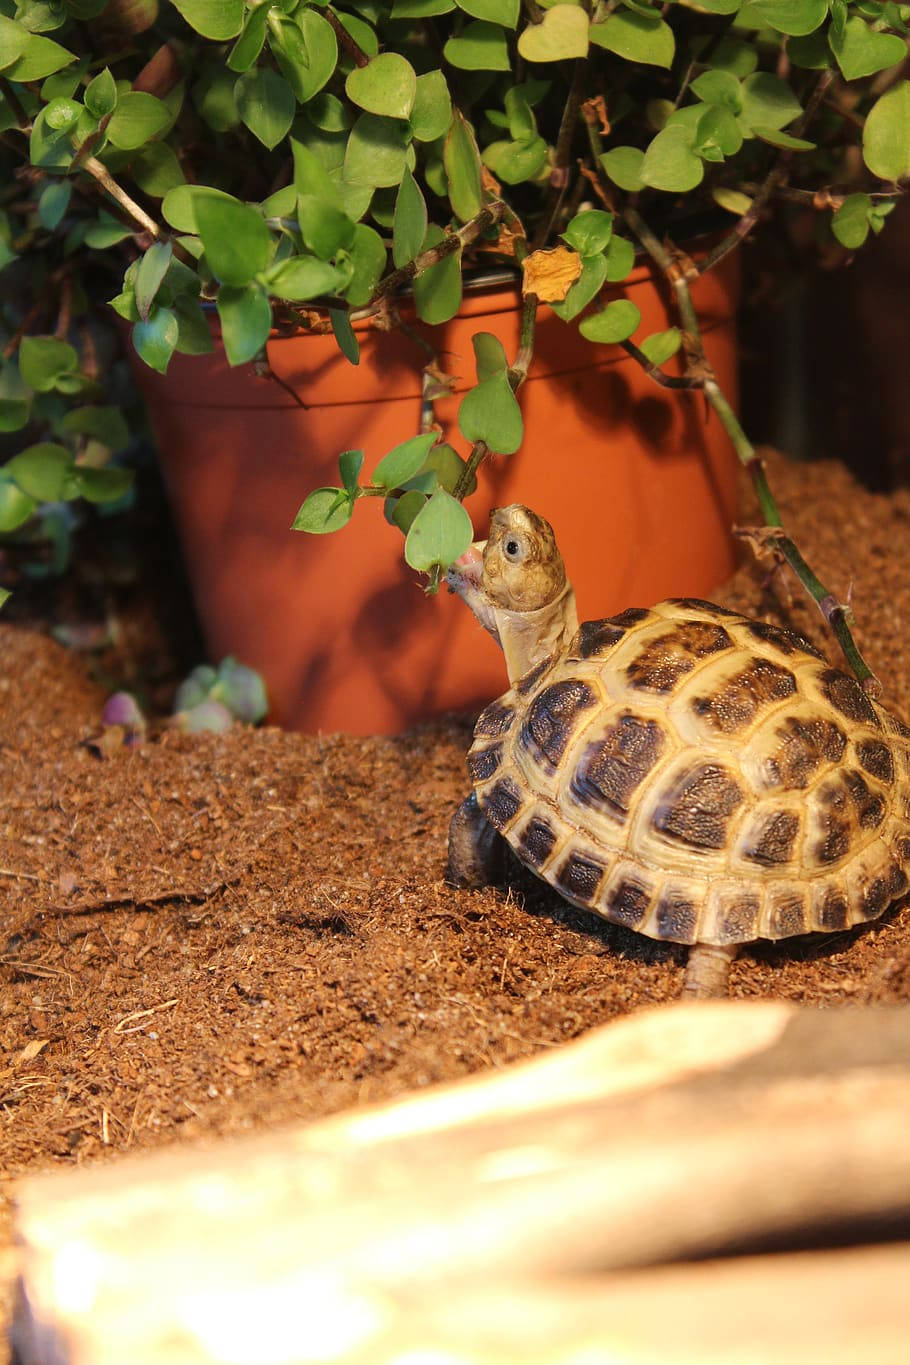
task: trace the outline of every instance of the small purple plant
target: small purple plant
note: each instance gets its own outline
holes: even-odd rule
[[[112,694],[105,703],[102,713],[102,722],[104,726],[120,726],[126,733],[125,742],[131,746],[141,743],[146,731],[146,719],[134,695],[126,691],[119,691]]]

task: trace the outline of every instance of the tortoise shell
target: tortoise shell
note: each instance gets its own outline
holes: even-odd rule
[[[479,804],[522,861],[570,902],[656,939],[723,945],[845,928],[877,917],[907,888],[910,865],[910,731],[800,636],[696,599],[676,599],[581,625],[567,654],[547,659],[481,713],[467,761]]]

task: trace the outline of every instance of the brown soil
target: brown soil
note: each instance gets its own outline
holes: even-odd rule
[[[400,738],[310,737],[269,729],[191,738],[163,730],[139,747],[102,754],[95,742],[104,690],[90,680],[83,662],[38,631],[0,625],[0,1168],[7,1178],[57,1165],[78,1165],[122,1152],[318,1116],[526,1057],[629,1010],[677,996],[684,950],[651,942],[567,907],[531,877],[519,877],[511,891],[456,892],[441,880],[449,815],[465,790],[464,755],[471,731],[467,720],[427,726]],[[904,650],[910,621],[910,493],[886,498],[865,492],[838,465],[775,466],[772,472],[786,522],[820,575],[837,593],[852,591],[862,642],[894,708],[910,718],[910,668]],[[747,950],[733,967],[733,995],[776,997],[825,1006],[910,1000],[910,912],[901,906],[868,929]],[[782,609],[762,568],[743,569],[717,600],[795,626],[834,653],[819,615],[795,590],[792,607]],[[7,1232],[0,1235],[0,1272],[11,1264]]]

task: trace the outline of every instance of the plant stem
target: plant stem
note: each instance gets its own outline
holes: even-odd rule
[[[469,244],[504,216],[506,205],[500,200],[496,200],[482,208],[481,212],[455,232],[447,236],[437,245],[429,248],[407,264],[393,271],[380,282],[366,308],[357,310],[357,316],[361,317],[369,314],[381,300],[397,291],[401,286],[417,277],[449,255]]]
[[[635,207],[628,205],[620,211],[627,225],[665,276],[672,289],[683,331],[683,341],[688,363],[688,377],[703,389],[707,400],[720,421],[741,463],[750,475],[768,533],[764,541],[785,559],[816,604],[838,642],[849,666],[866,692],[877,696],[880,685],[858,649],[851,631],[852,614],[847,606],[837,601],[817,577],[785,530],[761,460],[720,387],[705,353],[699,324],[689,287],[689,279],[698,275],[698,266],[686,260],[671,243],[667,244],[658,239]],[[606,177],[599,159],[600,135],[592,120],[586,118],[598,182]],[[826,87],[820,80],[806,116],[815,108]]]
[[[348,32],[331,8],[327,6],[323,11],[335,33],[339,42],[349,54],[359,69],[368,65],[370,58]]]
[[[127,193],[111,176],[104,165],[93,156],[88,156],[82,166],[134,220],[155,239],[163,237],[163,231],[158,225]]]
[[[587,80],[588,58],[582,57],[575,61],[571,85],[563,112],[555,149],[547,207],[540,221],[532,243],[532,250],[540,249],[548,239],[560,209],[569,178],[568,171],[572,142],[574,136],[580,108],[583,102]]]
[[[517,392],[526,379],[533,356],[538,300],[535,294],[529,293],[524,297],[520,330],[519,347],[514,363],[506,373],[513,392]],[[484,459],[492,452],[484,440],[477,440],[474,444],[453,491],[453,496],[459,501],[463,501],[469,490],[472,481]]]

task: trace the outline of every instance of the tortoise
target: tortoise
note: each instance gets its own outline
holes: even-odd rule
[[[455,885],[482,886],[500,879],[507,842],[518,858],[569,902],[654,939],[691,945],[682,993],[691,996],[723,994],[739,944],[842,929],[877,918],[907,889],[910,866],[910,730],[798,634],[695,598],[678,598],[578,625],[575,598],[549,523],[518,503],[493,512],[488,541],[475,543],[449,572],[448,582],[504,650],[510,688],[479,715],[467,763],[474,790],[451,818],[447,879]]]

